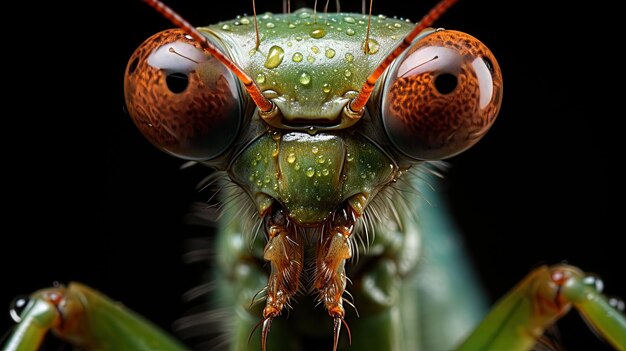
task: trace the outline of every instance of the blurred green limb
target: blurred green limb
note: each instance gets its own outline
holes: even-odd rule
[[[21,313],[14,315],[18,323],[1,350],[8,351],[22,351],[39,350],[46,335],[49,331],[62,340],[85,350],[161,350],[165,351],[186,350],[185,346],[142,317],[94,290],[78,283],[71,283],[68,287],[62,286],[38,291],[30,296],[30,300]]]
[[[542,266],[533,271],[513,289],[498,302],[483,321],[460,347],[458,351],[489,350],[530,350],[544,334],[545,330],[551,326],[561,317],[574,307],[597,333],[618,350],[626,350],[626,320],[623,314],[601,293],[602,283],[597,277],[585,274],[575,267],[566,265]]]

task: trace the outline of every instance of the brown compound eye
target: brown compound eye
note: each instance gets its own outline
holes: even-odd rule
[[[126,105],[133,120],[144,136],[153,144],[164,151],[180,158],[192,160],[207,160],[215,158],[225,151],[235,140],[239,128],[242,108],[240,102],[239,83],[236,77],[222,64],[204,52],[196,42],[179,29],[173,29],[158,33],[148,39],[134,52],[127,65],[124,84]]]
[[[382,101],[382,118],[385,129],[393,145],[405,155],[418,160],[437,160],[453,156],[469,148],[484,136],[495,120],[501,104],[503,87],[500,69],[496,60],[487,47],[478,40],[467,34],[455,31],[441,30],[433,32],[415,43],[392,67],[385,84],[385,94]]]

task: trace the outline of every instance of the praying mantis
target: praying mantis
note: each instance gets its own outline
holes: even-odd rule
[[[270,341],[271,339],[271,333],[270,335]],[[497,125],[497,124],[496,123],[496,125]],[[275,326],[275,328],[276,328],[276,327]]]

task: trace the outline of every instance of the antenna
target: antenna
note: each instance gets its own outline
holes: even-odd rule
[[[366,36],[363,49],[366,54],[370,52],[369,39],[370,30],[371,26],[371,18],[372,10],[373,0],[370,0],[369,13],[368,20],[368,24],[366,32]],[[365,6],[365,2],[363,2],[363,7]]]
[[[367,79],[356,98],[349,103],[348,107],[356,115],[362,116],[364,108],[374,88],[375,84],[387,67],[411,45],[416,36],[426,28],[431,26],[435,21],[453,5],[459,0],[441,0],[435,7],[430,10],[414,28],[403,40],[399,46],[395,48],[393,52],[389,54]]]

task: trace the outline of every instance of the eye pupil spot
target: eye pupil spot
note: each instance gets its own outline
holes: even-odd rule
[[[188,87],[189,83],[189,76],[183,73],[178,72],[176,73],[171,73],[166,76],[166,83],[168,88],[171,92],[176,94],[181,93]]]
[[[493,64],[489,58],[487,57],[482,57],[483,60],[488,69],[493,76],[494,73],[494,68]]]
[[[128,73],[129,75],[134,73],[137,68],[139,60],[138,56],[137,58],[136,56],[133,61],[130,64],[128,69]]]
[[[448,94],[454,91],[457,85],[458,81],[457,77],[455,75],[448,73],[439,74],[435,79],[434,83],[436,88],[438,92],[444,95]]]

